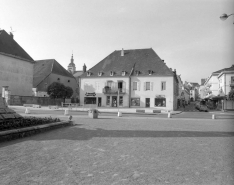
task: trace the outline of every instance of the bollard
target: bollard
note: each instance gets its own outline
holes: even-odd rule
[[[168,118],[171,118],[171,114],[172,113],[168,112]]]
[[[67,109],[65,109],[64,115],[69,115],[69,110]]]
[[[212,116],[212,119],[216,119],[216,117],[214,113]]]
[[[118,112],[118,117],[122,117],[122,112]]]
[[[30,110],[31,109],[27,108],[26,107],[25,114],[30,114]]]

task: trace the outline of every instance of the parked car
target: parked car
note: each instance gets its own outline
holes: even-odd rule
[[[206,101],[199,101],[201,102],[197,102],[195,105],[195,108],[201,112],[203,111],[204,112],[208,112],[208,109],[206,105]]]

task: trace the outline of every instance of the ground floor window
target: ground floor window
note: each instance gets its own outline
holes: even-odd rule
[[[123,106],[123,96],[120,96],[119,99],[119,106]]]
[[[155,106],[158,107],[166,107],[166,98],[155,98]]]
[[[106,103],[106,105],[110,105],[110,96],[107,96]]]
[[[131,98],[131,106],[140,106],[140,98]]]
[[[84,97],[84,103],[87,104],[96,104],[96,97]]]

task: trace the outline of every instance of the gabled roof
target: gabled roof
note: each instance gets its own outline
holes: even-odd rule
[[[233,71],[234,69],[234,63],[231,67],[222,69],[214,72],[211,74],[215,73],[219,74],[224,71]]]
[[[75,77],[71,74],[65,69],[54,59],[48,59],[46,60],[37,60],[35,64],[34,65],[33,85],[34,88],[38,86],[47,76],[51,74],[51,73],[60,75],[72,78],[74,78]]]
[[[0,51],[1,53],[11,55],[16,57],[19,58],[25,59],[30,61],[34,61],[20,45],[13,39],[13,34],[12,36],[8,34],[5,30],[0,30]]]
[[[87,76],[87,72],[82,75],[81,74],[81,78],[86,77],[84,78],[95,77],[99,77],[97,73],[102,72],[102,77],[111,77],[109,72],[113,71],[114,73],[113,77],[120,76],[122,76],[122,71],[126,71],[126,76],[129,76],[131,72],[131,76],[135,76],[138,75],[134,72],[136,71],[140,71],[139,75],[137,76],[149,76],[149,70],[152,70],[153,72],[151,76],[174,76],[174,74],[159,57],[152,48],[148,48],[150,49],[140,49],[128,50],[124,50],[124,56],[121,56],[121,50],[117,50],[113,52],[89,70],[91,72],[91,76]]]

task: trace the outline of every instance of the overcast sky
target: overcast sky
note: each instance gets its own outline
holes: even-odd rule
[[[168,67],[176,69],[178,74],[181,74],[182,81],[197,82],[200,84],[201,78],[206,78],[213,72],[231,66],[234,62],[234,16],[229,17],[226,21],[221,21],[219,18],[221,14],[225,13],[229,14],[234,13],[234,0],[122,0],[0,0],[0,28],[9,31],[13,30],[14,38],[34,60],[51,59],[56,59],[66,70],[70,60],[73,51],[74,61],[78,70],[81,70],[84,62],[88,69],[92,67],[108,55],[115,50],[126,49],[132,49],[153,48],[160,58],[165,60]]]

